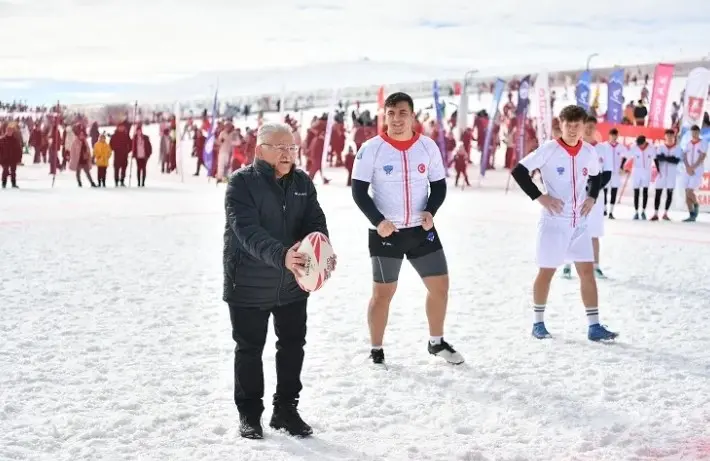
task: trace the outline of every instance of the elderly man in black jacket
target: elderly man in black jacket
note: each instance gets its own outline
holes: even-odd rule
[[[274,329],[277,337],[276,352],[277,385],[273,400],[272,428],[283,429],[294,436],[309,436],[313,429],[301,419],[297,409],[299,394],[302,388],[300,377],[304,357],[308,293],[299,288],[294,276],[304,266],[305,256],[296,252],[299,242],[309,233],[318,231],[328,235],[326,220],[318,201],[314,185],[306,173],[293,167],[298,148],[288,125],[269,123],[258,130],[254,163],[230,176],[225,199],[226,223],[224,237],[224,300],[229,306],[233,338],[236,343],[234,364],[235,380],[234,399],[240,415],[240,435],[246,438],[259,439],[264,436],[260,421],[263,408],[264,387],[262,355],[267,333],[269,316],[273,314]]]

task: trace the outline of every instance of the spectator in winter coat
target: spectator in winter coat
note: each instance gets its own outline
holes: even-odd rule
[[[152,146],[149,137],[142,132],[142,127],[138,124],[132,143],[132,150],[136,163],[137,177],[138,187],[145,187],[145,182],[147,171],[147,162],[152,153]]]
[[[455,154],[452,161],[450,162],[449,167],[454,166],[456,172],[455,181],[455,186],[458,186],[458,181],[462,175],[466,186],[471,186],[468,178],[466,169],[468,162],[468,155],[463,145],[464,144],[459,143],[456,148]]]
[[[2,188],[6,188],[8,177],[10,180],[12,188],[18,188],[16,181],[16,171],[17,165],[22,161],[22,145],[15,133],[16,128],[11,125],[6,127],[5,132],[0,135],[0,165],[2,168]]]
[[[84,171],[92,187],[98,187],[91,177],[92,159],[91,150],[87,138],[87,136],[83,130],[78,130],[78,135],[76,135],[69,151],[69,169],[76,172],[76,178],[78,186],[82,188],[81,175],[81,171]]]
[[[639,100],[637,106],[633,110],[633,115],[637,126],[644,126],[646,117],[648,114],[647,108],[645,106],[643,100]]]
[[[106,187],[106,180],[107,170],[112,152],[111,148],[106,141],[106,136],[102,133],[93,147],[93,158],[98,170],[98,183],[99,187]]]
[[[125,187],[126,170],[128,165],[128,160],[132,145],[129,133],[126,128],[125,124],[119,124],[110,140],[110,145],[114,153],[114,172],[115,186]]]
[[[229,307],[233,338],[236,343],[234,366],[235,380],[234,400],[240,417],[240,436],[259,440],[263,435],[260,419],[264,408],[263,401],[264,389],[262,357],[270,315],[274,315],[274,330],[278,339],[276,356],[277,382],[270,427],[284,430],[295,436],[309,436],[313,429],[300,418],[297,408],[302,386],[300,376],[303,363],[306,331],[306,313],[308,294],[299,287],[294,276],[304,265],[304,256],[296,252],[300,241],[310,233],[316,231],[328,234],[325,216],[319,204],[314,184],[305,172],[295,168],[294,159],[297,149],[290,127],[283,124],[264,123],[258,130],[254,162],[231,176],[226,190],[225,205],[226,219],[223,256],[224,278],[223,298]]]
[[[162,132],[160,139],[160,143],[159,158],[161,165],[161,173],[165,173],[169,171],[169,162],[170,152],[172,141],[170,135],[170,129],[167,127],[165,127]]]

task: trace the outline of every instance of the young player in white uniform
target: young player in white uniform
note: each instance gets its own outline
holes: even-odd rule
[[[382,345],[391,301],[396,291],[399,274],[404,257],[408,259],[423,281],[428,291],[426,306],[430,337],[427,345],[429,353],[454,364],[463,363],[464,358],[443,339],[449,286],[447,263],[438,233],[434,226],[433,218],[446,196],[445,166],[439,149],[432,139],[413,132],[414,110],[412,97],[404,93],[394,93],[387,98],[384,105],[387,133],[373,138],[364,143],[356,156],[352,178],[352,195],[357,205],[373,226],[369,231],[369,248],[373,273],[373,292],[368,311],[371,345],[370,359],[376,364],[384,364],[385,360]]]
[[[668,214],[673,198],[673,193],[676,183],[678,165],[682,157],[682,149],[677,145],[675,133],[672,129],[665,130],[665,143],[656,149],[657,154],[655,159],[655,163],[658,173],[655,183],[654,214],[650,221],[659,221],[659,211],[664,188],[666,192],[665,210],[662,218],[663,220],[670,221]]]
[[[599,162],[601,188],[603,188],[607,185],[611,178],[612,172],[611,151],[604,145],[597,142],[596,137],[596,128],[597,118],[590,116],[585,119],[583,141],[591,146],[598,156]],[[587,220],[587,228],[592,241],[594,253],[594,272],[596,277],[601,278],[606,278],[603,272],[600,268],[600,239],[604,234],[604,206],[601,200],[597,200],[593,209],[590,213]],[[567,278],[571,278],[571,264],[567,263],[563,269],[563,276]]]
[[[630,148],[627,158],[633,159],[631,175],[632,186],[634,191],[634,203],[635,211],[634,220],[642,219],[647,220],[645,211],[648,203],[648,190],[650,186],[652,169],[654,165],[654,160],[656,156],[656,152],[655,147],[647,142],[646,137],[642,135],[637,137],[636,144]],[[642,195],[642,211],[639,216],[639,196]]]
[[[682,185],[686,192],[686,202],[689,212],[689,217],[683,222],[694,222],[697,218],[699,211],[699,203],[696,195],[695,190],[701,187],[703,180],[704,168],[704,164],[708,151],[708,143],[700,138],[700,128],[696,125],[691,126],[691,139],[683,149],[683,167],[681,179]]]
[[[588,339],[594,341],[614,340],[618,335],[599,324],[598,293],[593,269],[594,251],[587,227],[588,214],[592,211],[601,188],[601,179],[598,156],[592,147],[580,140],[587,111],[578,106],[567,106],[561,111],[559,116],[563,137],[545,143],[521,160],[512,172],[512,176],[531,199],[537,201],[543,206],[542,215],[538,225],[538,233],[536,245],[536,258],[539,271],[533,287],[533,303],[534,319],[532,333],[534,337],[541,339],[551,337],[544,323],[544,313],[551,283],[557,268],[569,260],[574,262],[580,279],[581,293],[588,321]],[[530,177],[530,171],[540,169],[546,195],[540,191]]]
[[[614,214],[614,207],[616,203],[618,190],[621,185],[621,180],[623,173],[622,165],[627,155],[628,149],[622,144],[618,142],[618,129],[612,128],[609,132],[609,140],[600,144],[610,151],[612,167],[612,174],[608,185],[604,190],[604,202],[605,208],[604,213],[606,216],[607,192],[609,190],[609,202],[610,206],[608,215],[609,219],[615,219]]]

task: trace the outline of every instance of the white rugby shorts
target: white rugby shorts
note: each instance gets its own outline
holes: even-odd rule
[[[596,238],[603,237],[604,233],[604,211],[603,200],[597,200],[596,204],[586,219],[587,231],[591,239],[592,238]]]
[[[587,220],[583,218],[583,222],[578,222],[573,226],[572,220],[544,217],[539,221],[536,245],[536,261],[539,268],[556,268],[568,262],[594,262],[592,242],[587,229]]]
[[[695,190],[700,188],[702,184],[703,180],[703,176],[702,172],[697,172],[693,175],[683,174],[681,176],[681,187],[686,190],[689,189]]]
[[[648,188],[650,185],[650,173],[642,172],[644,173],[640,172],[636,174],[632,174],[631,180],[633,189]]]
[[[607,189],[612,188],[617,188],[621,187],[621,183],[622,183],[620,174],[612,174],[610,181],[607,185],[606,187]]]

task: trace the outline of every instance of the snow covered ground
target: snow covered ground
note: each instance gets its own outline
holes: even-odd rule
[[[0,191],[0,460],[237,460],[241,461],[408,460],[569,461],[710,460],[709,325],[710,226],[704,216],[697,224],[632,222],[630,209],[620,207],[603,240],[603,265],[611,279],[599,282],[603,322],[623,333],[616,345],[590,344],[585,338],[586,327],[576,281],[555,280],[549,305],[548,325],[556,339],[542,342],[530,338],[530,300],[537,207],[517,191],[504,195],[505,174],[492,174],[485,189],[452,189],[436,221],[448,255],[452,279],[447,337],[465,356],[468,363],[455,368],[428,357],[423,287],[407,265],[393,307],[385,343],[390,371],[376,370],[366,363],[369,346],[365,314],[370,288],[370,267],[366,247],[366,222],[352,203],[343,172],[329,172],[335,182],[318,188],[340,262],[337,274],[311,301],[301,413],[315,428],[314,438],[300,441],[269,430],[264,441],[245,441],[238,438],[236,411],[232,401],[232,345],[227,307],[221,301],[222,267],[223,189],[198,178],[159,177],[152,163],[145,189],[78,189],[69,175],[60,176],[53,191],[45,167],[21,167],[20,189]],[[268,404],[275,385],[273,331],[264,356]]]

